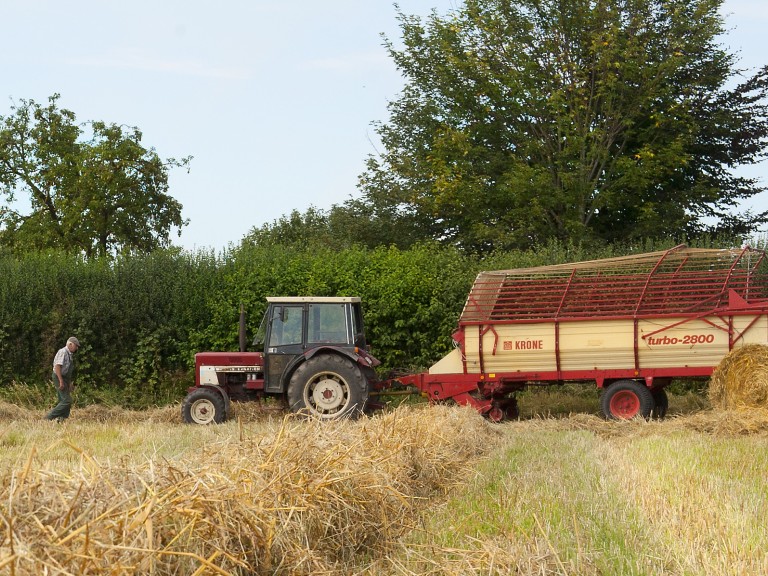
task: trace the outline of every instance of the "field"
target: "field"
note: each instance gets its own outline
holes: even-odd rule
[[[43,412],[0,403],[0,574],[19,576],[46,574],[354,574],[377,576],[393,574],[732,575],[768,573],[768,486],[768,413],[761,410],[714,412],[700,395],[671,396],[669,417],[663,421],[605,422],[597,416],[597,394],[567,389],[523,394],[520,420],[494,426],[469,409],[409,404],[360,421],[319,424],[258,406],[237,406],[237,417],[221,426],[197,427],[182,424],[177,407],[140,412],[92,407],[74,409],[72,419],[62,424],[40,421]]]

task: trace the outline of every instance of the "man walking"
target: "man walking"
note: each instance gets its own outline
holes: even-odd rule
[[[74,364],[73,355],[78,349],[80,345],[78,339],[73,336],[68,339],[66,345],[57,352],[53,361],[53,382],[56,387],[58,396],[58,404],[47,414],[46,419],[61,421],[69,417],[72,403],[71,393],[73,388],[73,380]]]

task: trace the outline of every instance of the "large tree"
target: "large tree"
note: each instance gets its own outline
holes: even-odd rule
[[[362,201],[386,219],[410,226],[427,237],[444,239],[472,251],[525,246],[548,238],[611,241],[719,231],[748,234],[768,218],[768,213],[736,213],[739,202],[762,191],[758,181],[738,175],[736,168],[763,160],[768,140],[768,66],[745,78],[736,58],[718,43],[724,29],[719,0],[467,0],[461,8],[441,18],[435,11],[425,20],[399,12],[404,48],[398,49],[388,40],[388,50],[407,82],[401,96],[390,104],[390,121],[376,126],[385,151],[369,158],[361,179]]]
[[[187,166],[191,158],[162,160],[154,150],[141,146],[142,133],[137,129],[101,122],[77,124],[74,112],[56,107],[59,95],[53,95],[45,107],[32,100],[22,100],[12,107],[12,114],[0,118],[0,192],[8,202],[0,206],[0,245],[20,250],[54,248],[81,253],[89,257],[128,251],[149,252],[155,248],[168,245],[172,226],[180,229],[187,223],[182,217],[182,205],[168,194],[168,170],[172,167]]]

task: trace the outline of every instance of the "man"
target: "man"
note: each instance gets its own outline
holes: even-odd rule
[[[53,361],[53,382],[56,387],[58,396],[58,403],[47,415],[45,419],[61,421],[69,417],[72,403],[71,393],[73,388],[73,381],[74,364],[73,355],[79,348],[80,344],[77,338],[73,336],[68,339],[66,345],[57,352]]]

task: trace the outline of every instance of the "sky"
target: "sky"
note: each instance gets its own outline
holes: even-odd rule
[[[325,209],[359,195],[357,183],[367,157],[380,149],[372,123],[388,120],[387,103],[396,99],[404,84],[383,44],[382,33],[397,45],[401,35],[393,2],[384,0],[151,0],[0,0],[0,116],[10,115],[12,103],[26,98],[45,105],[52,94],[60,94],[58,106],[75,112],[78,122],[96,120],[140,128],[144,147],[155,149],[161,158],[194,156],[188,172],[180,168],[169,171],[170,194],[183,205],[183,217],[190,221],[171,241],[184,249],[221,251],[238,244],[252,228],[272,223],[294,210]],[[754,69],[767,63],[765,32],[768,28],[767,0],[725,0],[722,11],[728,32],[720,42],[741,57],[740,66]],[[434,9],[442,16],[460,6],[460,0],[397,0],[403,13],[426,16]],[[768,163],[744,171],[768,186]],[[754,210],[768,210],[768,193],[749,203]]]

